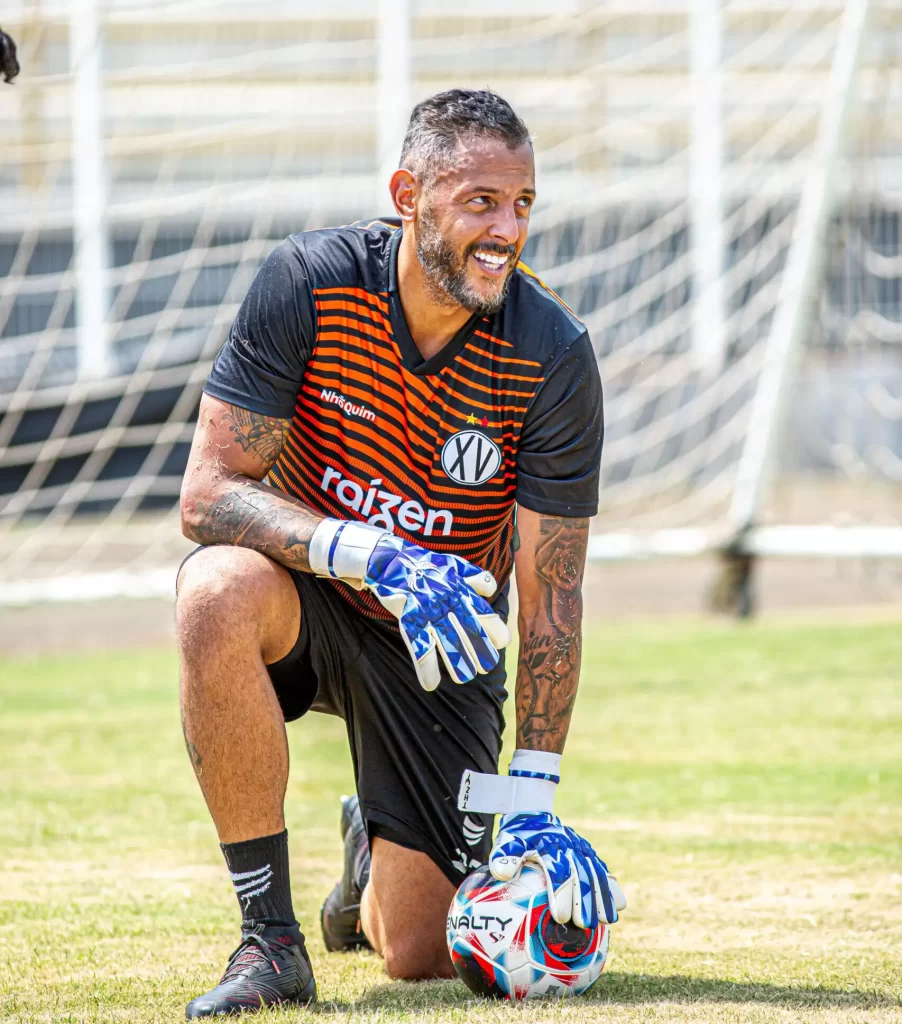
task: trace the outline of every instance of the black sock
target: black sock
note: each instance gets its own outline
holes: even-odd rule
[[[294,929],[298,927],[292,904],[289,873],[287,831],[278,834],[236,843],[220,844],[230,873],[242,913],[242,932],[246,933],[259,926],[280,926]]]

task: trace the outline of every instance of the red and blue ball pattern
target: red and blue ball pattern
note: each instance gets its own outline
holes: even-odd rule
[[[598,978],[606,960],[609,941],[608,926],[601,921],[595,929],[580,929],[571,924],[560,925],[551,918],[543,874],[536,866],[528,864],[509,882],[498,882],[486,868],[478,869],[464,881],[456,894],[448,915],[447,938],[452,961],[459,976],[474,993],[491,998],[515,1000],[545,996],[577,995],[586,991]]]

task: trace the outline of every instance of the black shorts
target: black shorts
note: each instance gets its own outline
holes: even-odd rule
[[[420,686],[408,651],[397,629],[362,615],[336,592],[337,585],[307,573],[290,570],[301,604],[301,629],[292,652],[267,668],[287,723],[312,710],[340,716],[346,725],[358,794],[370,838],[376,835],[428,855],[456,886],[476,867],[486,863],[491,846],[492,816],[459,812],[456,806],[462,773],[466,768],[496,773],[500,753],[506,673],[503,658],[493,671],[461,686],[449,679],[443,663],[440,687],[429,693]]]

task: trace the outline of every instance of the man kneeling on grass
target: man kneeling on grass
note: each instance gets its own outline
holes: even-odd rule
[[[489,91],[450,90],[415,107],[390,189],[398,218],[293,235],[278,246],[257,274],[207,383],[181,499],[184,532],[200,545],[179,570],[177,609],[184,736],[242,908],[242,939],[218,986],[188,1004],[189,1018],[315,999],[314,975],[292,907],[283,803],[289,770],[285,724],[312,710],[341,716],[346,723],[358,795],[343,802],[344,876],[322,905],[323,937],[330,951],[372,946],[394,978],[452,977],[444,924],[453,892],[470,871],[488,860],[498,878],[511,878],[528,857],[544,865],[555,918],[585,926],[616,921],[623,895],[590,845],[553,815],[553,797],[580,671],[582,583],[589,519],[596,512],[604,416],[598,370],[586,328],[520,261],[535,195],[533,149],[526,127],[505,101]],[[505,697],[508,583],[516,565],[520,646],[516,685],[517,746],[506,778],[497,777]],[[493,845],[493,813],[504,813]]]

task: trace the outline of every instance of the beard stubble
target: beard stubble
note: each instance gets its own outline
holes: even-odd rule
[[[451,243],[444,238],[436,222],[430,206],[425,206],[420,212],[416,227],[416,251],[418,259],[425,273],[426,286],[432,300],[445,308],[460,306],[472,312],[478,312],[484,315],[492,315],[500,309],[506,299],[513,268],[509,270],[500,287],[494,295],[487,297],[471,285],[467,273],[467,260],[477,248],[512,256],[515,248],[487,243],[475,243],[465,249],[462,255],[458,255]]]

